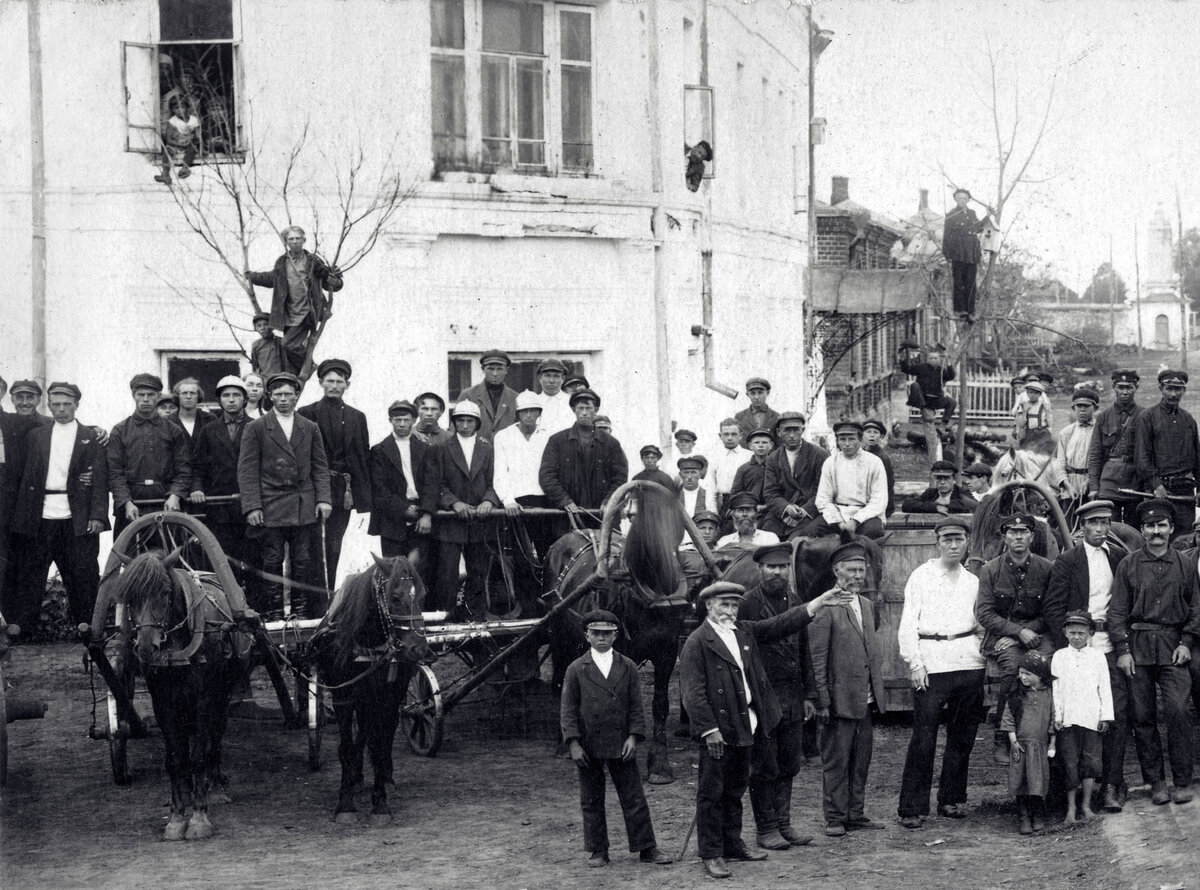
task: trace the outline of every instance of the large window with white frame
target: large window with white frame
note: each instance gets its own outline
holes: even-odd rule
[[[594,17],[592,8],[537,0],[431,0],[431,51],[432,149],[437,170],[511,170],[557,174],[586,174],[594,171],[593,110]]]

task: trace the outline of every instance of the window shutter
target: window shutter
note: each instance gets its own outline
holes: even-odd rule
[[[159,118],[158,49],[157,45],[122,42],[122,85],[126,124],[126,151],[149,154],[159,154],[162,149]]]

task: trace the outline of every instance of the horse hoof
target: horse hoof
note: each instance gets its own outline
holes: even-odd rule
[[[194,813],[188,823],[186,833],[186,840],[197,840],[211,837],[213,833],[213,826],[205,813]]]
[[[358,822],[358,814],[354,811],[340,811],[335,814],[334,818],[335,824],[348,825],[356,825]]]
[[[184,839],[188,822],[181,815],[172,815],[167,824],[164,831],[164,840],[171,841],[180,841]]]
[[[373,827],[383,827],[393,822],[393,815],[389,812],[385,813],[372,813],[369,818],[369,824]]]

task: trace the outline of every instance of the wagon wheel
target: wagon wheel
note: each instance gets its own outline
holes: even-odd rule
[[[7,762],[8,758],[7,741],[7,707],[2,666],[0,666],[0,787],[5,787],[7,780]]]
[[[308,764],[311,771],[318,771],[321,766],[321,758],[320,754],[323,716],[323,694],[319,684],[317,672],[314,665],[311,675],[311,687],[308,691],[307,702],[308,748]],[[298,676],[297,680],[298,686],[306,685]]]
[[[111,690],[107,696],[108,724],[109,728],[108,739],[110,758],[110,765],[115,784],[122,786],[130,784],[132,776],[128,768],[127,753],[127,741],[130,734],[128,722],[118,718],[116,699]]]
[[[437,754],[443,739],[444,725],[444,714],[442,696],[436,676],[432,669],[425,665],[417,665],[407,684],[400,714],[400,721],[411,750],[419,755],[431,757]]]

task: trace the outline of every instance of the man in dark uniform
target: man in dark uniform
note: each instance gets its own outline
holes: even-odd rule
[[[1100,498],[1112,501],[1114,505],[1114,518],[1129,525],[1137,525],[1135,512],[1138,498],[1122,492],[1121,489],[1139,490],[1141,482],[1136,467],[1135,440],[1137,419],[1144,409],[1134,401],[1141,376],[1133,369],[1118,369],[1112,373],[1114,404],[1097,415],[1088,458],[1088,496],[1093,499]]]
[[[953,197],[956,205],[945,217],[942,241],[942,254],[951,265],[953,281],[953,311],[960,317],[964,316],[973,321],[975,306],[977,272],[982,253],[978,235],[985,225],[968,206],[972,196],[967,189],[955,189]]]
[[[372,447],[370,454],[372,489],[372,509],[368,533],[381,537],[381,552],[384,557],[408,556],[411,547],[426,542],[432,527],[432,516],[421,512],[419,486],[422,482],[426,455],[430,447],[412,433],[417,411],[410,401],[395,401],[387,410],[392,429],[388,436]],[[423,570],[425,559],[420,558],[419,565]],[[419,537],[413,538],[409,532],[415,532]]]
[[[864,443],[863,450],[880,458],[884,465],[888,492],[888,498],[885,517],[890,517],[895,509],[894,499],[895,483],[894,469],[887,449],[882,443],[883,438],[887,436],[887,430],[883,423],[874,419],[863,422],[863,431]]]
[[[1135,439],[1136,466],[1139,475],[1156,498],[1169,500],[1175,512],[1173,535],[1187,534],[1192,527],[1195,519],[1195,498],[1200,471],[1200,440],[1196,422],[1190,413],[1180,407],[1180,401],[1185,393],[1189,378],[1185,371],[1164,370],[1157,375],[1161,396],[1160,403],[1145,410],[1137,417]]]
[[[730,494],[730,500],[735,495],[744,492],[749,494],[755,499],[759,527],[767,516],[767,508],[765,495],[766,459],[774,448],[774,440],[772,432],[767,429],[756,429],[748,436],[748,446],[751,452],[751,458],[739,467],[735,475]]]
[[[813,519],[819,515],[815,502],[822,466],[830,454],[822,448],[803,439],[806,418],[800,412],[784,412],[777,421],[775,435],[782,445],[766,458],[763,494],[768,508],[768,515],[760,525],[764,530],[772,532],[782,539],[797,534]]]
[[[90,622],[99,584],[99,534],[108,528],[107,454],[91,428],[80,425],[74,416],[82,393],[73,383],[55,382],[48,387],[49,405],[55,422],[51,426],[41,425],[27,435],[27,457],[12,520],[12,530],[16,536],[18,607],[5,612],[6,619],[33,631],[37,625],[51,562],[57,565],[67,591],[73,623]]]
[[[600,515],[609,497],[628,480],[628,465],[620,444],[614,437],[594,428],[594,419],[600,404],[600,397],[589,389],[575,391],[570,398],[570,407],[575,411],[576,421],[573,426],[549,436],[539,472],[539,482],[551,506],[566,510],[587,526],[600,527]],[[565,519],[556,521],[555,538],[560,537],[571,528]]]
[[[780,705],[780,721],[771,733],[755,733],[751,757],[749,795],[757,831],[757,845],[769,850],[780,850],[809,843],[813,836],[800,833],[791,824],[791,805],[793,780],[801,765],[803,725],[815,715],[812,669],[805,632],[798,632],[773,642],[763,644],[760,651],[764,670]],[[738,620],[753,621],[775,617],[802,603],[788,583],[793,550],[790,544],[780,543],[758,547],[752,556],[762,572],[759,583],[747,591],[738,608]]]
[[[921,493],[906,498],[900,507],[904,513],[939,513],[943,515],[958,513],[973,513],[978,507],[978,502],[957,484],[957,471],[954,465],[948,461],[940,460],[933,463],[931,470],[932,485]]]
[[[368,456],[370,445],[366,417],[362,412],[345,404],[344,395],[349,386],[352,371],[350,363],[342,359],[332,358],[319,363],[317,375],[324,392],[324,398],[297,410],[297,414],[314,422],[320,429],[328,463],[331,480],[332,511],[324,530],[324,568],[315,572],[320,584],[331,589],[335,586],[343,538],[349,524],[351,511],[366,515],[372,511],[371,486]],[[320,562],[322,533],[320,524],[313,526],[310,550],[314,557],[314,566]],[[322,571],[327,572],[327,577],[321,577]]]
[[[742,801],[750,776],[752,748],[758,733],[772,734],[781,719],[780,705],[764,668],[759,646],[799,633],[811,622],[813,615],[833,598],[829,592],[772,618],[755,621],[738,621],[737,612],[745,589],[736,583],[719,581],[700,591],[699,602],[707,608],[707,619],[687,638],[679,663],[682,703],[689,716],[692,735],[700,744],[696,819],[699,851],[707,876],[724,879],[733,876],[724,860],[758,861],[766,858],[768,854],[748,848],[741,837]]]
[[[1013,514],[1002,521],[1000,531],[1004,538],[1005,550],[1000,555],[984,564],[980,571],[976,616],[985,633],[980,652],[997,667],[1001,679],[996,705],[997,727],[1005,705],[1016,686],[1020,660],[1027,650],[1035,650],[1048,659],[1055,651],[1045,614],[1045,597],[1050,577],[1051,561],[1030,552],[1037,524],[1031,515]],[[996,762],[1008,763],[1010,755],[1006,734],[996,731]]]
[[[509,355],[501,350],[488,350],[480,358],[484,381],[462,391],[458,400],[474,402],[480,408],[482,424],[477,434],[489,440],[499,431],[516,423],[516,403],[517,393],[505,383],[511,364]]]
[[[1118,665],[1130,679],[1135,743],[1144,781],[1150,785],[1153,804],[1182,803],[1192,800],[1191,782],[1193,777],[1192,722],[1187,707],[1190,683],[1189,666],[1192,648],[1200,644],[1200,600],[1196,561],[1169,547],[1175,511],[1171,502],[1156,498],[1142,502],[1137,509],[1145,546],[1123,558],[1115,573],[1108,615],[1110,637],[1118,655]],[[1174,780],[1174,792],[1167,792],[1156,701],[1161,695],[1167,730],[1168,755]]]
[[[734,417],[738,424],[741,434],[741,446],[749,449],[749,438],[751,434],[760,429],[773,430],[781,415],[765,404],[771,389],[769,381],[761,377],[752,377],[746,381],[746,393],[750,400],[750,406],[736,413]]]
[[[162,387],[162,379],[150,374],[138,374],[129,381],[136,412],[113,427],[108,444],[108,481],[113,497],[114,522],[113,527],[114,538],[144,512],[178,511],[191,489],[191,457],[184,429],[157,415],[157,403]],[[133,503],[146,500],[163,501],[163,507]]]
[[[942,424],[948,426],[956,410],[956,401],[945,393],[944,384],[955,377],[954,369],[944,363],[945,348],[939,342],[929,349],[927,361],[921,361],[920,346],[910,340],[901,344],[899,366],[904,373],[916,379],[909,384],[907,406],[918,408],[920,412],[926,440],[927,452],[932,460],[941,459],[941,445],[936,423],[936,410],[942,409]]]

